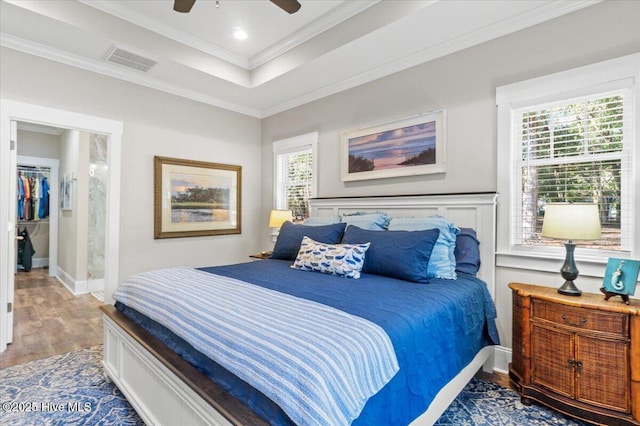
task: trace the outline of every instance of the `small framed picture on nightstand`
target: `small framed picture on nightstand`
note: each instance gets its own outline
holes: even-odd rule
[[[603,284],[604,290],[612,295],[618,295],[629,296],[634,294],[637,280],[640,269],[640,261],[628,259],[609,258],[606,269]]]

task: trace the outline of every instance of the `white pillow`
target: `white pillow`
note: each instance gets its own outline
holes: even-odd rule
[[[316,242],[310,238],[305,236],[302,241],[299,251],[294,263],[291,268],[307,271],[314,271],[336,275],[356,279],[360,277],[360,273],[364,264],[365,254],[371,243],[357,244],[328,244]]]

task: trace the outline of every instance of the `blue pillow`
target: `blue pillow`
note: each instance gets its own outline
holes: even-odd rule
[[[475,230],[471,228],[462,228],[461,226],[460,231],[456,238],[456,245],[454,253],[456,260],[456,271],[476,275],[481,265],[479,246],[480,243],[477,239],[477,235]]]
[[[271,257],[272,259],[295,260],[301,245],[303,237],[307,236],[316,241],[328,244],[336,244],[340,242],[342,238],[346,224],[341,223],[319,226],[310,226],[295,224],[286,221],[281,227]]]
[[[294,263],[291,268],[307,271],[313,271],[331,274],[349,278],[358,279],[365,260],[365,254],[370,244],[326,244],[317,242],[305,236],[302,241],[300,249]]]
[[[345,223],[356,226],[362,229],[377,230],[386,230],[391,219],[386,213],[382,212],[368,213],[370,212],[357,212],[355,213],[343,214],[341,220]]]
[[[440,233],[429,262],[429,276],[438,278],[453,279],[457,278],[456,269],[456,261],[454,252],[456,243],[456,238],[459,233],[459,229],[445,218],[441,216],[435,216],[420,218],[393,218],[389,226],[389,230],[405,230],[410,231],[432,229],[438,229]]]
[[[308,218],[304,221],[304,225],[313,226],[326,225],[333,224],[342,222],[340,216],[319,216],[313,217]]]
[[[439,230],[435,229],[423,231],[384,231],[365,230],[355,226],[348,226],[343,236],[342,243],[351,244],[370,242],[370,246],[366,254],[362,272],[387,276],[417,283],[429,283],[428,265],[431,254],[439,235]]]

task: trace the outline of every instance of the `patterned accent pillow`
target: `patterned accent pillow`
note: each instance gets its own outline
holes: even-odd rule
[[[291,268],[307,271],[314,271],[342,276],[348,278],[358,279],[363,266],[366,252],[371,243],[357,244],[327,244],[317,242],[306,236],[302,240],[299,252]]]

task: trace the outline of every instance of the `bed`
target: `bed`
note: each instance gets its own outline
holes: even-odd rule
[[[382,376],[382,381],[371,387],[353,419],[353,425],[372,423],[429,425],[435,421],[479,368],[491,369],[493,345],[498,343],[493,322],[495,206],[495,194],[459,194],[455,195],[321,199],[312,200],[312,216],[321,220],[354,215],[354,219],[381,212],[392,218],[419,218],[440,215],[459,227],[476,230],[483,265],[476,275],[459,272],[456,280],[431,277],[424,285],[365,269],[357,280],[291,268],[291,260],[272,259],[243,264],[171,271],[177,278],[163,278],[166,271],[157,274],[167,286],[177,283],[202,283],[201,293],[215,293],[207,287],[212,277],[220,281],[220,295],[211,298],[217,303],[227,303],[206,311],[210,305],[203,305],[201,312],[222,312],[237,296],[222,302],[223,296],[239,287],[256,292],[255,300],[265,297],[262,292],[277,293],[278,297],[291,297],[303,304],[299,309],[316,318],[309,304],[316,304],[346,316],[343,325],[326,328],[342,330],[362,319],[352,331],[366,330],[370,323],[374,335],[381,329],[392,349],[396,369],[387,374],[393,363],[382,350],[375,363],[390,367],[376,369],[366,377]],[[172,328],[185,310],[198,303],[186,301],[177,308],[173,296],[164,302],[148,302],[150,312],[144,311],[145,303],[119,296],[118,307],[105,306],[105,373],[117,384],[147,424],[307,424],[305,411],[298,412],[286,404],[290,397],[280,395],[282,386],[270,386],[242,380],[244,370],[234,370],[235,364],[222,366],[210,358],[227,350],[227,346],[214,347],[218,340],[206,344],[190,340],[182,328]],[[365,243],[357,239],[386,238],[394,232],[371,234],[363,235],[345,232],[341,242]],[[240,354],[249,353],[256,343],[248,340],[247,346],[238,348]],[[432,304],[442,310],[425,313],[426,304]],[[237,315],[250,319],[254,312],[252,308]],[[273,312],[255,312],[256,318],[278,314]],[[333,395],[345,385],[339,384],[327,392]],[[334,317],[320,317],[323,323],[337,321]],[[168,287],[158,293],[181,293]],[[207,318],[202,323],[215,323],[219,318]],[[373,347],[384,348],[384,344],[377,340]],[[352,346],[350,339],[338,348]],[[374,352],[370,346],[365,348],[367,356]],[[261,364],[249,364],[252,369],[261,368]],[[342,338],[322,335],[329,340]],[[180,315],[166,319],[175,311]],[[291,298],[278,303],[293,303]],[[347,234],[355,241],[345,241]],[[337,406],[349,405],[340,400]],[[215,338],[224,343],[225,336]],[[256,379],[270,376],[266,372]],[[193,334],[201,333],[198,325]],[[138,287],[145,290],[145,281]],[[405,329],[413,330],[408,337]],[[371,334],[362,339],[371,340]]]

